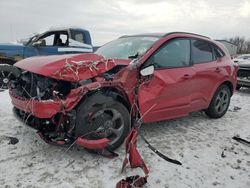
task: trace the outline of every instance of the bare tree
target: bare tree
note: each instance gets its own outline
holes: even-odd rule
[[[230,37],[232,38],[226,39],[237,46],[237,53],[239,54],[250,53],[250,39],[246,40],[244,37],[236,36],[234,37]]]

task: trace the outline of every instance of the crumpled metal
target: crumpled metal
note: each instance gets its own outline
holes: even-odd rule
[[[136,143],[138,135],[138,130],[137,130],[133,127],[130,132],[126,139],[125,144],[126,153],[125,158],[123,162],[122,171],[130,164],[131,169],[132,168],[136,168],[138,167],[140,168],[144,171],[145,175],[145,177],[141,177],[137,175],[135,176],[128,177],[125,179],[123,179],[116,184],[116,188],[127,188],[138,187],[142,187],[147,183],[147,179],[149,171],[144,161],[141,156],[136,147]]]

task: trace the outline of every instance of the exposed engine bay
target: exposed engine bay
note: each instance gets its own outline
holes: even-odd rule
[[[64,98],[68,95],[70,91],[74,86],[72,83],[65,81],[57,80],[32,73],[27,71],[23,71],[19,77],[19,78],[15,80],[11,80],[11,81],[10,85],[12,89],[13,95],[21,97],[28,99],[32,98],[40,100],[45,100],[54,99],[55,97]]]
[[[32,103],[32,100],[44,101],[49,100],[61,99],[65,99],[70,92],[75,86],[75,85],[69,82],[54,79],[26,71],[21,71],[20,76],[15,79],[10,81],[9,85],[12,96],[23,99],[28,100]],[[45,141],[53,143],[63,144],[67,142],[70,143],[73,141],[73,137],[72,133],[74,126],[74,111],[65,114],[61,113],[56,114],[51,118],[46,119],[33,116],[32,112],[30,113],[24,111],[15,107],[14,111],[19,118],[26,124],[37,130],[39,134]],[[45,111],[49,109],[47,109],[41,109]]]

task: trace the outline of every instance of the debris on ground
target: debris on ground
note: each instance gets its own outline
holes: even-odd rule
[[[125,141],[125,158],[123,162],[122,169],[122,173],[126,167],[127,167],[129,162],[131,168],[135,168],[139,167],[144,171],[145,177],[141,177],[137,175],[128,177],[125,179],[123,179],[117,183],[116,188],[126,188],[139,187],[143,187],[147,182],[147,181],[149,170],[141,156],[136,147],[137,138],[139,134],[139,132],[143,122],[142,121],[143,116],[147,113],[152,109],[153,109],[154,105],[148,110],[148,111],[139,118],[138,116],[135,120],[133,127],[127,137]],[[178,161],[170,158],[166,156],[153,147],[141,133],[140,135],[141,137],[147,145],[147,147],[153,151],[156,154],[163,159],[167,161],[178,165],[183,165]],[[140,113],[138,108],[135,109],[137,110],[136,114]]]
[[[14,145],[18,143],[19,141],[17,138],[13,137],[7,137],[5,138],[9,139],[9,143],[8,144]]]
[[[242,109],[240,108],[242,107],[235,106],[234,105],[233,109],[232,109],[227,110],[233,112],[237,112]]]
[[[116,188],[134,188],[134,187],[138,188],[142,188],[147,182],[147,178],[145,177],[141,177],[137,175],[136,176],[132,176],[125,178],[127,179],[122,179],[121,181],[117,183]]]
[[[221,158],[225,158],[226,156],[224,153],[225,150],[226,152],[226,149],[224,149],[221,154]]]
[[[249,146],[250,146],[250,141],[243,139],[238,136],[233,136],[235,137],[231,138],[243,144],[245,144]]]

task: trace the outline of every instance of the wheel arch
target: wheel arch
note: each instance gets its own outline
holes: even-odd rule
[[[214,89],[210,96],[207,104],[208,105],[207,108],[211,102],[213,97],[217,90],[220,86],[225,85],[229,87],[231,94],[232,97],[234,91],[234,87],[232,82],[228,80],[225,80],[214,87]]]
[[[231,94],[232,97],[234,91],[234,87],[232,83],[233,82],[231,82],[227,80],[228,81],[225,81],[219,85],[220,88],[221,85],[225,85],[229,87]]]
[[[101,92],[104,95],[109,96],[116,100],[125,106],[128,111],[130,112],[131,108],[131,103],[129,101],[127,94],[123,91],[114,87],[103,87],[99,89],[94,91],[90,91],[84,96],[79,104],[85,100],[86,100],[91,96],[97,93],[97,92]]]
[[[102,111],[108,106],[107,110],[110,110],[110,106],[111,106],[115,109],[121,109],[117,111],[119,111],[121,115],[121,117],[126,117],[123,119],[125,123],[122,123],[125,127],[120,136],[116,138],[118,140],[111,140],[111,142],[115,141],[111,145],[107,145],[108,149],[113,150],[120,146],[123,142],[126,137],[126,136],[131,128],[131,122],[129,110],[127,105],[129,105],[126,101],[121,92],[118,88],[107,87],[103,87],[95,90],[89,91],[82,99],[78,104],[76,114],[74,132],[73,135],[76,137],[82,137],[82,135],[85,135],[92,132],[91,127],[87,125],[89,125],[91,115],[97,112],[97,113],[100,112],[96,110],[100,109]],[[101,121],[97,122],[102,124],[105,122]],[[93,125],[92,128],[93,130]]]
[[[131,105],[128,99],[128,96],[125,94],[126,93],[116,88],[112,87],[105,87],[100,90],[105,94],[105,95],[110,96],[116,100],[121,103],[126,107],[129,112],[130,112],[131,108]]]

